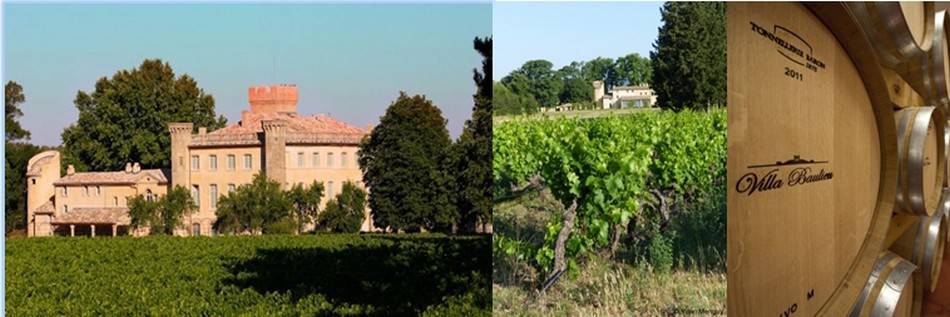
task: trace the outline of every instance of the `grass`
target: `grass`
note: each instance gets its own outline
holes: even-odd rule
[[[680,243],[672,273],[660,273],[653,270],[640,254],[616,254],[619,259],[607,259],[595,256],[582,262],[574,275],[566,274],[544,294],[538,293],[536,286],[544,279],[530,264],[531,259],[495,256],[493,268],[492,303],[493,315],[502,316],[709,316],[726,315],[727,284],[723,254],[715,244],[716,229],[698,234],[701,228],[684,228],[683,234],[693,243]],[[547,193],[548,201],[543,200],[535,193],[497,203],[494,207],[494,220],[495,234],[534,245],[543,243],[544,227],[550,213],[563,207]],[[718,213],[695,213],[685,221],[693,227],[710,228],[726,220],[708,216]],[[694,204],[694,208],[708,210],[722,208],[724,196]],[[697,251],[700,258],[690,256]],[[708,248],[706,255],[701,251]]]
[[[601,259],[595,259],[582,266],[577,276],[564,278],[544,294],[515,285],[493,284],[493,315],[500,316],[671,316],[726,315],[726,273],[701,273],[689,271],[675,271],[669,274],[656,274],[648,267],[635,268],[627,264]]]

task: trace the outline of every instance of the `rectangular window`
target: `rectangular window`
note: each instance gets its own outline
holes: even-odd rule
[[[64,197],[67,197],[68,195],[68,187],[63,186],[62,193]]]
[[[329,181],[327,187],[328,198],[331,199],[333,198],[333,182],[331,181]]]
[[[228,192],[229,194],[234,192],[236,188],[235,185],[236,184],[228,184]]]
[[[198,205],[200,209],[200,197],[199,186],[197,185],[193,185],[192,190],[192,196],[195,203],[197,205]]]
[[[67,213],[68,211],[68,206],[64,204],[63,207],[63,213]]]
[[[252,167],[252,158],[250,154],[245,154],[244,157],[244,169],[246,170],[250,170]]]
[[[298,167],[303,167],[304,165],[304,153],[302,152],[298,152],[297,155]]]
[[[235,156],[233,155],[228,155],[227,158],[228,170],[231,171],[235,169]]]
[[[319,153],[317,152],[313,152],[312,155],[312,163],[313,167],[318,167],[319,165]]]
[[[88,186],[84,186],[84,191],[83,195],[84,197],[88,197],[89,195],[89,188]]]
[[[218,195],[217,186],[216,184],[212,184],[209,189],[210,195],[210,208],[212,209],[216,209],[217,199],[218,201]]]
[[[341,153],[341,166],[345,168],[346,166],[347,168],[347,154],[348,153],[345,152]]]
[[[327,156],[327,167],[332,167],[333,165],[333,153],[328,153]]]
[[[101,188],[100,186],[96,186],[96,195],[97,197],[101,196]]]
[[[192,158],[192,170],[195,171],[199,170],[200,165],[199,162],[199,158],[197,155],[193,155]]]
[[[217,156],[215,155],[210,155],[209,158],[209,170],[214,171],[216,170],[217,166]]]

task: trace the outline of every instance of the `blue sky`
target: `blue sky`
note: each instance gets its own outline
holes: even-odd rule
[[[553,63],[556,69],[575,61],[587,61],[600,56],[615,59],[633,52],[648,58],[661,24],[660,8],[663,2],[610,3],[524,3],[496,2],[493,6],[494,51],[493,56],[493,80],[499,80],[529,60],[544,59]]]
[[[277,84],[296,84],[300,90],[298,111],[303,114],[326,113],[358,127],[376,123],[400,91],[425,95],[442,109],[453,139],[460,134],[464,121],[470,117],[475,84],[472,79],[472,69],[480,67],[481,57],[473,48],[473,38],[492,36],[492,7],[490,3],[444,4],[267,4],[122,4],[4,3],[3,8],[3,84],[12,79],[23,86],[27,102],[20,105],[25,115],[18,120],[32,135],[32,144],[58,145],[64,128],[78,119],[73,101],[79,89],[90,93],[99,77],[110,77],[120,70],[138,67],[144,59],[159,58],[169,63],[177,75],[188,74],[208,93],[214,96],[218,113],[227,117],[229,124],[239,121],[241,110],[248,109],[246,89],[250,86]]]

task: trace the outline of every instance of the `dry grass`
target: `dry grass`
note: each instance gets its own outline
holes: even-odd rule
[[[565,276],[544,295],[534,290],[526,290],[518,286],[493,285],[493,315],[516,316],[696,316],[725,315],[726,297],[726,277],[724,273],[710,273],[676,272],[668,274],[654,274],[650,268],[634,268],[628,265],[600,259],[596,259],[583,265],[576,276]]]
[[[713,316],[726,315],[726,276],[723,265],[701,265],[689,256],[679,258],[672,272],[664,274],[655,272],[635,254],[617,254],[624,262],[594,257],[580,264],[576,273],[563,275],[558,282],[544,294],[539,294],[535,288],[545,278],[532,267],[530,258],[522,259],[516,256],[500,257],[497,253],[494,258],[493,277],[493,315],[502,316]],[[534,245],[542,243],[547,220],[550,214],[562,208],[561,204],[550,198],[543,200],[535,193],[499,203],[494,205],[495,234]],[[720,261],[724,261],[724,254],[700,254]],[[549,192],[545,191],[546,197],[551,197]]]

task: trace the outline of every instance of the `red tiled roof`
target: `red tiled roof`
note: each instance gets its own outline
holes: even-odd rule
[[[51,201],[48,201],[42,205],[33,212],[38,213],[51,213],[55,212],[53,204]]]
[[[650,89],[650,85],[638,85],[636,86],[620,86],[614,87],[611,89],[615,91],[618,90],[645,90]]]
[[[362,138],[368,131],[325,115],[305,116],[289,113],[265,112],[259,113],[249,112],[242,114],[242,122],[202,135],[193,135],[191,146],[237,145],[261,145],[257,134],[263,132],[262,122],[279,120],[285,122],[285,132],[287,143],[296,144],[358,144]]]
[[[170,171],[166,169],[150,169],[148,170],[142,170],[137,173],[128,173],[124,171],[112,172],[93,172],[75,173],[71,175],[67,175],[54,182],[54,186],[67,185],[98,184],[131,184],[135,183],[141,178],[148,176],[158,181],[159,184],[168,183]]]
[[[102,208],[74,208],[68,212],[61,214],[50,222],[53,224],[107,224],[130,225],[130,219],[128,213],[128,208],[122,207],[106,207]]]

